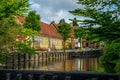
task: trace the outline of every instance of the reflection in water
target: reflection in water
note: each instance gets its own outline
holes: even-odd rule
[[[31,69],[43,70],[54,71],[94,71],[98,69],[98,58],[85,58],[81,59],[74,59],[68,60],[54,61],[56,60],[50,61],[42,62],[36,63],[38,62],[34,63],[34,65]],[[32,65],[33,65],[32,61],[31,64]]]
[[[76,59],[76,70],[81,71],[93,71],[98,69],[98,58],[85,58],[83,59]]]

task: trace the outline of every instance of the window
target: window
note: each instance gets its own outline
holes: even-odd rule
[[[43,43],[43,38],[39,36],[35,36],[34,39],[35,41],[34,42],[35,44],[39,44]]]
[[[52,39],[52,45],[56,45],[56,40],[54,39]]]
[[[40,37],[40,39],[39,43],[43,43],[43,37]]]
[[[38,44],[39,42],[39,36],[36,36],[34,37],[35,41],[34,43]]]

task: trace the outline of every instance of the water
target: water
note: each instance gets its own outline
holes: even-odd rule
[[[32,58],[29,59],[29,56],[25,56],[24,58],[24,56],[14,57],[13,58],[8,60],[9,61],[7,65],[6,65],[8,69],[19,69],[24,70],[22,69],[27,70],[38,70],[53,71],[98,71],[99,67],[99,62],[98,58],[99,59],[98,57],[94,58],[75,58],[69,59],[65,56],[58,56],[48,57],[48,55],[46,59],[46,55],[43,57],[38,57],[42,55],[34,55],[30,57]]]
[[[43,62],[37,63],[39,64],[35,63],[34,63],[33,67],[29,68],[30,69],[40,70],[51,71],[94,71],[98,70],[99,66],[99,62],[98,58],[87,58],[79,59],[81,58],[78,58],[74,59],[70,59],[57,61],[57,60]]]

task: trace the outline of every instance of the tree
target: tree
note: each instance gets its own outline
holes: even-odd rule
[[[71,24],[65,23],[67,22],[63,22],[59,24],[58,27],[58,32],[62,35],[63,41],[63,48],[65,53],[65,43],[68,38],[70,38],[71,34],[71,29],[72,29],[70,25]]]
[[[119,30],[120,32],[120,16],[119,18],[120,10],[120,1],[118,0],[108,0],[110,1],[104,0],[105,1],[101,0],[95,0],[97,1],[91,0],[79,0],[78,3],[79,4],[84,6],[84,8],[80,8],[73,10],[75,11],[71,11],[69,12],[75,15],[87,17],[83,22],[82,20],[80,21],[87,25],[84,26],[88,27],[86,26],[91,26],[95,29],[93,29],[93,33],[97,34],[99,37],[100,38],[103,40],[111,42],[113,40],[114,40],[118,39],[120,35]]]
[[[107,47],[106,50],[102,56],[102,61],[101,59],[102,63],[105,59],[105,62],[107,62],[110,64],[102,64],[107,67],[105,68],[104,66],[105,71],[110,72],[108,71],[112,72],[116,72],[113,70],[117,68],[115,68],[116,64],[118,69],[119,64],[117,63],[119,63],[118,58],[115,57],[119,55],[118,54],[116,51],[119,51],[120,49],[118,45],[116,44],[120,43],[120,36],[119,38],[120,34],[120,18],[119,13],[120,15],[120,1],[118,0],[79,0],[78,3],[79,4],[84,6],[81,8],[76,9],[72,11],[69,12],[75,15],[87,17],[86,19],[82,21],[82,20],[80,21],[84,23],[86,27],[91,26],[92,28],[92,34],[96,34],[99,39],[106,42],[107,43]],[[110,61],[114,60],[113,61],[113,62]],[[115,41],[114,43],[112,42]],[[107,60],[106,58],[107,56]],[[110,44],[112,45],[109,45]],[[112,56],[113,55],[115,56]]]
[[[105,72],[114,73],[120,73],[120,44],[117,40],[117,42],[113,41],[110,45],[109,43],[108,45],[104,51],[104,55],[100,57],[100,59],[101,63],[104,68]]]
[[[76,17],[73,19],[68,19],[72,21],[72,25],[74,26],[78,26],[78,23],[76,23],[80,21],[76,19]]]
[[[74,30],[75,34],[75,37],[79,39],[78,40],[80,43],[80,51],[82,51],[82,39],[85,38],[85,31],[82,27],[78,27],[80,28]]]
[[[15,41],[16,35],[20,34],[19,33],[19,29],[18,25],[19,26],[16,22],[15,20],[15,16],[20,15],[21,15],[25,14],[28,10],[30,5],[28,1],[29,0],[8,0],[10,1],[6,0],[1,0],[0,2],[0,57],[0,61],[5,61],[2,59],[5,59],[5,56],[8,55],[8,52],[9,54],[12,50],[12,48],[11,48],[14,41]],[[3,56],[1,56],[1,55],[5,55]]]
[[[18,26],[15,22],[13,18],[14,17],[8,17],[10,18],[6,18],[2,20],[0,20],[0,51],[3,52],[7,52],[9,51],[4,49],[10,49],[11,46],[13,41],[14,41],[15,38],[18,33]]]
[[[62,18],[59,22],[60,25],[62,23],[66,21],[63,19]]]
[[[36,14],[36,12],[34,11],[30,11],[28,14],[28,15],[25,20],[25,22],[23,26],[26,28],[31,29],[35,31],[40,31],[41,30],[40,23],[40,15]]]
[[[2,50],[4,45],[4,48],[7,47],[11,46],[10,43],[11,45],[14,40],[16,36],[19,32],[19,27],[17,26],[20,26],[16,23],[15,18],[15,16],[25,14],[29,8],[30,4],[29,4],[28,0],[16,0],[18,1],[14,0],[9,1],[7,0],[1,0],[0,3],[1,4],[0,7],[0,48],[2,48]],[[5,51],[7,51],[6,49]],[[1,49],[0,50],[1,52]]]
[[[29,0],[9,0],[11,1],[5,0],[1,0],[0,3],[1,4],[0,7],[0,20],[4,18],[7,18],[12,15],[16,16],[17,15],[21,15],[25,14],[28,10],[30,5],[29,2]]]
[[[101,42],[98,36],[97,35],[92,33],[92,28],[90,27],[86,28],[84,28],[85,30],[85,38],[87,41],[87,42],[89,45],[92,51],[92,48],[95,47],[95,46],[91,46],[93,45],[92,44],[96,43],[96,46],[97,49],[99,46],[100,41]]]
[[[40,32],[41,29],[40,24],[40,15],[36,14],[36,12],[34,11],[30,11],[28,14],[28,15],[25,20],[25,23],[22,25],[27,29],[33,30],[32,31],[30,34],[30,37],[31,35],[34,43],[34,35],[39,32]],[[34,48],[34,44],[33,42],[33,46]]]

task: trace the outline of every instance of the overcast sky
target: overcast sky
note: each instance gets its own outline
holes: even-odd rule
[[[30,0],[30,4],[31,2],[32,4],[31,8],[34,10],[36,10],[39,15],[40,13],[41,19],[41,21],[48,23],[49,23],[54,20],[56,23],[59,23],[60,19],[63,19],[64,18],[66,22],[70,23],[71,21],[68,19],[73,19],[75,16],[69,13],[68,11],[73,10],[81,6],[75,3],[79,0]],[[82,17],[77,17],[77,19],[82,19]]]

